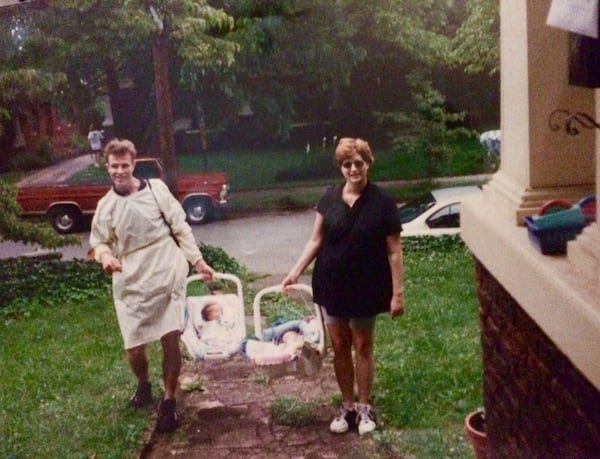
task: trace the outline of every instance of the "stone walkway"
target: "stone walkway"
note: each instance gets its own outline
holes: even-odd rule
[[[289,375],[271,378],[262,371],[253,367],[239,355],[227,360],[191,362],[185,363],[180,380],[183,389],[178,401],[181,426],[175,433],[158,435],[151,433],[139,457],[146,459],[172,458],[251,459],[363,459],[382,456],[374,456],[374,441],[368,436],[360,438],[355,431],[340,435],[330,434],[328,426],[336,411],[335,396],[338,392],[329,353],[323,361],[320,369],[310,376],[297,376]],[[299,427],[276,424],[269,410],[273,402],[283,398],[292,398],[314,404],[315,419],[307,425]]]

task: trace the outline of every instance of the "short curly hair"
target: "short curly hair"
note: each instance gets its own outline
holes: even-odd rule
[[[134,160],[137,155],[137,151],[134,144],[130,140],[124,139],[113,139],[105,146],[104,151],[104,155],[107,160],[109,156],[122,157],[129,153]]]
[[[351,138],[348,137],[340,139],[335,150],[335,161],[338,167],[346,160],[353,156],[357,152],[365,162],[370,166],[375,160],[371,149],[369,145],[365,140],[358,138]]]

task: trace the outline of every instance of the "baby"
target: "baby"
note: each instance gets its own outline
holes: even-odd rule
[[[316,317],[311,316],[300,320],[294,320],[283,323],[264,330],[262,342],[255,338],[246,340],[241,347],[246,357],[251,360],[254,364],[261,365],[265,365],[281,363],[291,361],[300,354],[305,343],[312,344],[317,344],[320,339],[320,335]]]
[[[223,354],[233,354],[239,350],[245,330],[236,330],[235,310],[238,299],[235,295],[216,294],[197,297],[187,297],[191,326],[186,327],[182,338],[195,357],[201,359],[206,358],[212,355],[217,356]]]
[[[223,317],[223,308],[221,304],[215,303],[209,303],[204,306],[201,310],[201,317],[203,321],[207,322],[217,320]]]

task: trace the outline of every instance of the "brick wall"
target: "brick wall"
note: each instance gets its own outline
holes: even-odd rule
[[[585,459],[600,458],[600,394],[571,363],[479,261],[475,260],[480,308],[480,318],[484,379],[484,401],[486,412],[489,458],[504,458]],[[600,349],[589,349],[597,353],[600,366]]]

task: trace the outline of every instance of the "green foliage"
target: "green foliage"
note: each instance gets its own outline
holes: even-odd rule
[[[56,233],[51,226],[46,223],[42,224],[36,224],[24,221],[19,218],[21,210],[16,200],[16,187],[0,179],[0,240],[5,240],[17,242],[22,242],[27,244],[34,243],[38,243],[43,247],[51,249],[68,245],[80,245],[81,241],[75,236],[61,236]]]
[[[318,119],[322,110],[328,110],[326,100],[329,94],[349,84],[353,69],[367,57],[365,52],[352,38],[360,31],[353,23],[343,20],[345,4],[337,2],[320,2],[316,0],[297,0],[281,2],[265,2],[261,0],[247,0],[223,3],[224,10],[235,18],[235,28],[225,35],[219,29],[215,35],[231,40],[238,48],[233,65],[228,67],[203,69],[189,59],[183,68],[185,84],[198,94],[206,105],[218,105],[218,110],[212,110],[211,127],[226,128],[236,125],[241,110],[252,110],[252,118],[245,117],[243,131],[235,133],[249,145],[263,139],[288,141],[293,121]],[[252,125],[251,131],[246,125],[249,121]]]
[[[152,90],[150,55],[153,41],[160,34],[166,39],[170,54],[170,75],[178,116],[188,116],[200,103],[205,107],[207,127],[215,131],[239,126],[241,109],[251,110],[254,135],[242,126],[236,133],[247,146],[259,139],[288,141],[294,121],[329,121],[333,130],[353,129],[357,125],[346,119],[352,117],[372,123],[374,111],[385,112],[404,110],[404,74],[423,67],[428,71],[446,67],[463,67],[470,71],[484,71],[498,66],[497,2],[490,0],[416,0],[359,2],[355,0],[328,2],[313,0],[210,2],[203,0],[157,0],[152,3],[157,18],[151,14],[148,2],[140,0],[64,0],[45,4],[43,9],[12,8],[2,17],[0,81],[0,117],[14,119],[20,108],[37,101],[51,101],[75,117],[82,127],[95,116],[100,96],[108,90],[115,107],[123,102],[118,81],[131,80],[141,98],[134,105],[149,108],[148,122],[134,128],[137,144],[151,137],[152,101],[146,97]],[[115,110],[115,127],[118,133],[127,121]],[[377,85],[375,97],[363,94],[367,81],[370,89],[375,80]],[[394,88],[395,97],[385,97],[387,86]]]
[[[438,0],[427,1],[417,0],[404,0],[397,2],[389,2],[377,13],[377,20],[385,38],[394,43],[416,63],[418,67],[425,66],[430,68],[445,60],[451,48],[450,38],[458,25],[461,9],[456,1]]]
[[[428,255],[435,256],[440,256],[440,254],[453,253],[458,250],[465,251],[466,247],[459,235],[444,235],[440,236],[408,237],[402,238],[403,252],[406,254],[418,256]]]
[[[440,174],[456,153],[456,141],[459,137],[472,135],[468,130],[460,126],[466,113],[450,113],[445,106],[445,99],[420,72],[415,72],[407,77],[412,90],[413,103],[410,111],[380,114],[380,121],[391,123],[392,129],[390,135],[393,146],[408,154],[423,153],[426,161],[426,171],[427,177],[433,177]]]
[[[31,152],[19,154],[11,158],[9,166],[10,170],[15,171],[26,171],[48,167],[52,162],[54,153],[50,138],[48,137],[42,137]]]
[[[308,315],[314,315],[314,305],[311,299],[306,297],[303,293],[299,292],[293,293],[273,293],[263,296],[261,300],[261,315],[264,319],[266,326],[272,326],[279,323],[283,323],[288,321],[300,319]]]
[[[64,75],[51,73],[40,69],[32,68],[2,69],[0,66],[0,106],[8,108],[18,114],[20,107],[26,107],[28,104],[46,102],[53,99],[54,92],[61,90],[66,81]]]
[[[0,259],[0,309],[5,308],[10,304],[10,310],[4,310],[3,314],[18,314],[27,313],[30,308],[39,306],[44,307],[56,307],[66,303],[76,303],[84,301],[99,290],[108,290],[110,285],[110,276],[103,272],[99,264],[94,262],[81,260],[64,261],[56,260],[39,260],[21,257],[17,258]]]
[[[200,249],[203,257],[210,266],[218,272],[232,274],[243,280],[248,280],[250,275],[246,267],[237,260],[226,253],[222,248],[213,246],[201,242]]]
[[[183,63],[183,74],[195,81],[198,75],[210,68],[228,68],[235,62],[235,56],[240,50],[240,45],[224,37],[228,32],[234,29],[234,18],[221,9],[215,9],[203,1],[184,0],[183,5],[183,14],[171,15],[175,20],[172,35],[178,42],[178,53]]]
[[[306,401],[293,397],[279,397],[272,402],[269,408],[270,413],[274,423],[288,426],[299,427],[308,425],[315,421],[317,404],[310,401]]]
[[[453,39],[453,51],[450,55],[451,59],[455,60],[458,64],[464,66],[466,72],[473,73],[478,73],[486,71],[490,74],[499,73],[500,61],[499,32],[499,2],[495,0],[467,0],[467,7],[468,15]]]

